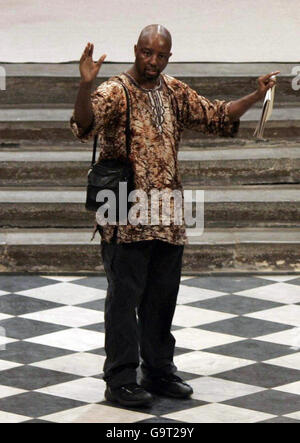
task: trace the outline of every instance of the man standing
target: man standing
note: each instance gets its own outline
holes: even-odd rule
[[[126,160],[126,99],[121,81],[127,89],[130,97],[130,109],[131,149],[129,158],[134,171],[135,189],[140,189],[149,194],[153,188],[167,192],[182,190],[177,157],[179,142],[183,129],[188,128],[211,134],[223,136],[235,136],[239,127],[239,118],[255,103],[265,96],[265,92],[276,83],[270,77],[278,72],[271,73],[259,78],[257,91],[235,101],[227,102],[220,100],[211,101],[200,95],[186,84],[161,72],[167,67],[171,52],[172,41],[169,31],[161,25],[150,25],[143,29],[135,46],[135,63],[129,70],[103,83],[92,93],[93,83],[106,56],[102,55],[97,62],[93,61],[93,44],[88,43],[80,60],[81,80],[73,114],[70,123],[73,132],[83,143],[98,133],[101,141],[101,149],[98,160],[110,158]],[[174,373],[177,369],[173,361],[175,342],[171,329],[180,282],[183,251],[187,238],[184,224],[175,224],[172,220],[168,226],[160,222],[156,224],[130,224],[115,226],[111,225],[101,226],[101,252],[108,283],[105,305],[105,344],[106,358],[104,366],[104,379],[107,385],[105,396],[107,400],[130,406],[151,405],[153,400],[152,393],[178,398],[188,398],[193,392],[192,388]],[[141,364],[142,376],[141,385],[137,384],[136,369],[139,365],[139,354],[142,360]]]

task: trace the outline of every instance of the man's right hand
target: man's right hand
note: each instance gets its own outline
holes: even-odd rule
[[[102,55],[97,62],[94,62],[92,57],[93,55],[94,44],[88,43],[85,48],[82,55],[80,60],[79,67],[82,82],[88,84],[92,83],[96,77],[105,58],[106,58],[106,54]]]

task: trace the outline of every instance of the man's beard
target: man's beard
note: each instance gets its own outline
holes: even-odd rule
[[[144,73],[144,77],[148,80],[157,80],[159,78],[160,74],[160,72],[158,72],[154,75],[155,74],[148,74],[150,73],[145,70]]]

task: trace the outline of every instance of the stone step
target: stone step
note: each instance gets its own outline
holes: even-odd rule
[[[300,183],[300,142],[292,144],[285,143],[283,147],[260,147],[256,147],[209,149],[182,151],[178,153],[181,177],[184,184],[189,185],[202,185],[211,186],[215,185],[246,184]],[[30,150],[0,150],[0,186],[85,186],[87,173],[91,160],[91,152],[86,151],[60,150],[48,151],[35,149]]]
[[[281,185],[271,186],[265,185],[263,186],[241,186],[213,187],[203,186],[190,188],[193,192],[194,211],[195,209],[195,190],[204,191],[204,227],[251,227],[255,226],[262,227],[300,227],[300,185]],[[2,187],[0,190],[1,228],[52,228],[81,227],[92,228],[95,216],[94,212],[86,211],[84,205],[86,194],[85,188],[77,187],[59,187],[18,189],[11,187]],[[186,202],[190,201],[187,195]]]
[[[187,145],[183,146],[190,149],[179,150],[178,157],[180,161],[199,160],[207,161],[212,160],[261,159],[278,158],[300,158],[300,139],[291,141],[275,141],[263,143],[257,143],[249,141],[240,141],[237,146],[232,145],[216,147],[200,145],[197,150],[196,146],[192,147]],[[16,160],[22,162],[38,162],[42,161],[49,162],[74,162],[83,161],[88,162],[92,159],[90,154],[91,148],[90,144],[82,143],[73,148],[70,146],[63,147],[59,146],[41,146],[43,147],[32,146],[5,148],[0,149],[0,161],[7,162],[12,162]],[[89,149],[81,149],[79,148],[88,148]]]
[[[0,121],[0,139],[2,144],[42,145],[53,144],[72,144],[78,142],[70,129],[68,121],[55,121],[49,120],[37,121],[21,120],[20,119],[13,121]],[[300,120],[295,119],[296,115],[291,115],[291,120],[280,119],[268,121],[264,132],[264,138],[267,140],[289,139],[300,138]],[[238,135],[242,139],[254,140],[253,134],[258,122],[260,114],[260,110],[252,110],[257,112],[255,120],[246,120],[246,113],[242,118]],[[182,137],[183,143],[192,144],[202,142],[214,142],[217,136],[204,134],[200,132],[189,130],[185,130]],[[221,137],[222,141],[235,140],[231,137]],[[70,116],[70,112],[65,110],[65,117]],[[277,113],[272,116],[279,115],[279,109]]]
[[[281,138],[266,140],[247,139],[239,137],[218,137],[210,136],[209,138],[201,139],[196,138],[187,140],[184,138],[180,146],[180,151],[197,151],[206,152],[212,150],[221,150],[223,152],[233,149],[236,151],[247,149],[252,149],[263,150],[267,148],[275,149],[300,147],[300,137],[288,138]],[[38,142],[28,140],[24,141],[6,142],[2,140],[0,142],[0,152],[16,152],[18,153],[30,151],[47,152],[61,152],[85,151],[92,152],[92,140],[86,143],[83,143],[78,140],[73,138],[71,142],[67,142],[63,140],[52,140],[48,141],[42,140]]]
[[[165,72],[187,83],[199,93],[211,99],[217,98],[227,100],[236,99],[248,94],[257,88],[257,78],[261,75],[274,71],[279,70],[278,83],[276,94],[276,103],[287,102],[299,103],[299,96],[292,86],[292,80],[295,76],[293,72],[294,64],[290,63],[169,63]],[[42,104],[63,103],[74,104],[79,82],[79,74],[78,63],[44,64],[34,63],[30,64],[6,63],[0,65],[6,70],[6,91],[2,91],[0,98],[0,104]],[[95,83],[95,87],[112,76],[128,70],[131,64],[121,63],[105,63],[102,66],[98,77]]]
[[[206,272],[213,273],[267,273],[272,272],[285,273],[296,273],[300,271],[299,249],[300,237],[300,229],[267,229],[254,228],[250,229],[206,229],[203,233],[187,231],[190,244],[185,246],[183,261],[183,272],[193,274]],[[91,243],[91,232],[84,229],[16,229],[14,230],[2,230],[0,237],[0,271],[7,273],[23,272],[28,273],[74,272],[103,273],[103,266],[100,253],[100,239],[98,235]]]
[[[43,108],[15,108],[5,107],[1,106],[0,121],[1,122],[68,122],[74,108],[59,108],[55,107]],[[289,107],[274,107],[269,122],[283,121],[300,121],[300,106],[291,106]],[[241,121],[250,122],[259,120],[261,112],[261,106],[258,108],[251,108],[241,117]]]

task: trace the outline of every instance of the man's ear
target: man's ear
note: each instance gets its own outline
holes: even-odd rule
[[[136,57],[137,48],[137,45],[134,45],[134,51]]]
[[[170,53],[169,58],[172,56],[172,53]]]

